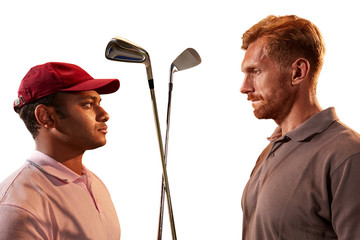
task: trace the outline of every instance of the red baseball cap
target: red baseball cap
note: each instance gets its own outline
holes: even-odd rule
[[[95,90],[100,94],[107,94],[115,92],[119,89],[120,83],[118,79],[95,79],[88,74],[88,73],[78,66],[73,64],[58,62],[50,62],[32,67],[22,80],[18,92],[18,97],[14,102],[14,109],[19,108],[26,104],[53,93],[61,91],[64,92],[71,92]]]

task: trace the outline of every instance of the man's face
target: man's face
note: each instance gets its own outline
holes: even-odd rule
[[[93,149],[102,146],[106,144],[106,139],[107,127],[106,123],[109,119],[109,115],[107,113],[100,105],[101,97],[96,91],[84,91],[75,93],[63,92],[59,98],[59,103],[63,106],[66,113],[66,117],[57,116],[55,120],[55,127],[57,131],[58,139],[60,142],[75,150],[82,151]]]
[[[291,82],[291,68],[281,70],[277,63],[270,59],[267,55],[264,47],[267,40],[264,38],[260,38],[254,42],[251,43],[245,53],[241,68],[245,75],[240,91],[242,93],[248,95],[248,100],[251,101],[254,109],[254,115],[259,119],[267,119],[282,120],[287,114],[290,109],[293,102],[293,98]]]

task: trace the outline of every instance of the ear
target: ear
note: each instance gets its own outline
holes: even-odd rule
[[[37,120],[38,123],[42,126],[46,128],[52,128],[54,125],[54,121],[52,116],[53,110],[51,107],[41,104],[37,106],[35,110],[35,116]]]
[[[292,86],[295,86],[303,82],[308,77],[310,69],[310,65],[309,61],[304,58],[299,58],[295,60],[292,65]]]

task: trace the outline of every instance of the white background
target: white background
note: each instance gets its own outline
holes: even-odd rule
[[[51,61],[63,61],[79,65],[96,78],[119,78],[121,82],[120,90],[113,95],[104,95],[102,105],[110,113],[108,144],[100,149],[87,152],[84,157],[84,164],[102,178],[110,191],[121,223],[123,240],[156,239],[161,180],[161,166],[150,97],[144,65],[108,61],[104,56],[105,48],[111,37],[122,36],[141,46],[148,51],[151,57],[157,100],[163,136],[166,128],[165,122],[170,63],[187,47],[194,47],[202,57],[203,62],[195,68],[174,74],[174,84],[168,162],[168,171],[178,239],[241,239],[242,218],[241,203],[242,192],[257,157],[267,143],[266,137],[270,135],[276,125],[270,120],[257,120],[253,115],[251,105],[239,91],[243,76],[240,67],[244,52],[240,49],[242,33],[269,14],[282,15],[293,14],[309,19],[319,27],[325,39],[327,50],[324,67],[319,81],[318,96],[323,108],[335,106],[340,119],[354,129],[360,132],[359,101],[359,5],[354,1],[233,1],[229,0],[215,1],[188,0],[178,1],[145,0],[111,1],[69,0],[56,1],[44,0],[12,0],[0,2],[0,65],[1,153],[0,181],[23,164],[34,148],[33,140],[12,107],[20,81],[32,66]],[[164,239],[171,239],[167,210],[164,223]]]

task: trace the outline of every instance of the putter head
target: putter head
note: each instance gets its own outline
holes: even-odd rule
[[[105,56],[107,59],[112,60],[125,62],[138,63],[144,63],[148,58],[148,54],[144,49],[137,45],[123,38],[119,37],[113,37],[106,47]]]
[[[201,58],[195,49],[191,48],[188,48],[182,52],[173,62],[171,66],[173,70],[174,69],[176,68],[177,71],[180,71],[188,69],[196,66],[201,63]]]

